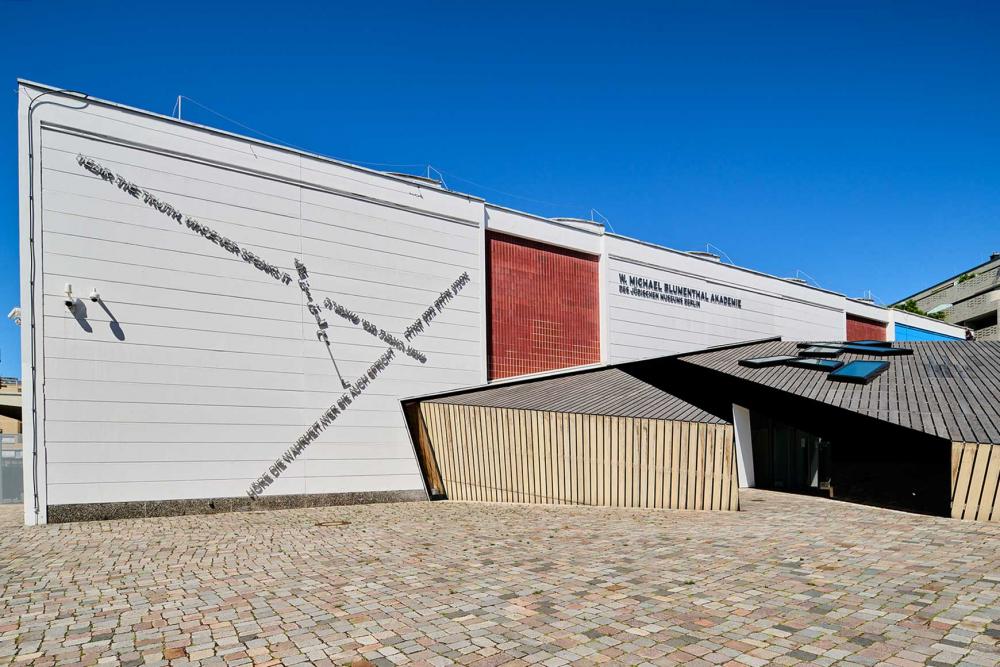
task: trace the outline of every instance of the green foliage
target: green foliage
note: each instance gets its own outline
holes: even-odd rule
[[[945,320],[945,314],[943,311],[930,314],[920,308],[914,299],[911,299],[902,304],[898,304],[893,308],[938,320]]]
[[[957,283],[960,284],[965,282],[973,278],[978,274],[972,273],[966,273],[957,278]]]

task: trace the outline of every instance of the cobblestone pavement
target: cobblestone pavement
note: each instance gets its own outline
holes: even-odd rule
[[[911,515],[811,498],[752,491],[741,494],[745,512],[723,513],[451,503],[414,503],[56,525],[27,529],[0,520],[0,586],[0,662],[19,664],[334,664],[506,665],[623,664],[635,665],[930,664],[994,665],[1000,661],[1000,526]]]

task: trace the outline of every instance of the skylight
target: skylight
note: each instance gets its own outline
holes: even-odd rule
[[[886,371],[889,367],[889,363],[885,361],[863,360],[855,360],[830,373],[828,377],[832,381],[849,382],[861,384],[867,384]]]
[[[832,371],[837,369],[844,365],[841,361],[829,359],[797,357],[785,362],[788,365],[803,368],[828,371]]]
[[[779,356],[761,357],[741,360],[737,363],[741,366],[752,368],[763,368],[782,364],[791,360],[797,359],[799,357],[785,355]]]

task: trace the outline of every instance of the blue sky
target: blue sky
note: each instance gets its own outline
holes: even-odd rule
[[[1000,3],[808,2],[493,3],[388,2],[368,3],[95,3],[0,0],[0,90],[7,101],[0,106],[0,311],[18,304],[16,133],[17,76],[168,114],[180,93],[289,144],[352,161],[409,165],[398,169],[421,172],[428,163],[443,172],[448,186],[537,214],[588,216],[592,207],[606,215],[617,232],[687,250],[715,244],[741,265],[779,275],[805,271],[824,287],[855,296],[867,290],[888,302],[983,261],[1000,242]],[[0,375],[20,375],[17,328],[5,320],[0,322]],[[187,102],[184,117],[246,134],[243,129]]]

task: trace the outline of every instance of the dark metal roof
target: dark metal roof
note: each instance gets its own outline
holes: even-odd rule
[[[742,346],[680,355],[677,360],[681,365],[690,364],[711,369],[745,380],[954,441],[1000,444],[1000,342],[941,341],[896,343],[894,347],[904,347],[914,350],[912,356],[884,357],[890,363],[887,371],[866,386],[829,381],[825,372],[786,366],[748,368],[737,365],[741,359],[782,355],[797,355],[796,342],[771,341]],[[882,358],[845,353],[836,358],[841,361]]]
[[[722,424],[727,422],[640,379],[618,367],[609,367],[542,379],[531,379],[521,382],[468,390],[428,399],[427,402],[546,411],[590,414]]]

